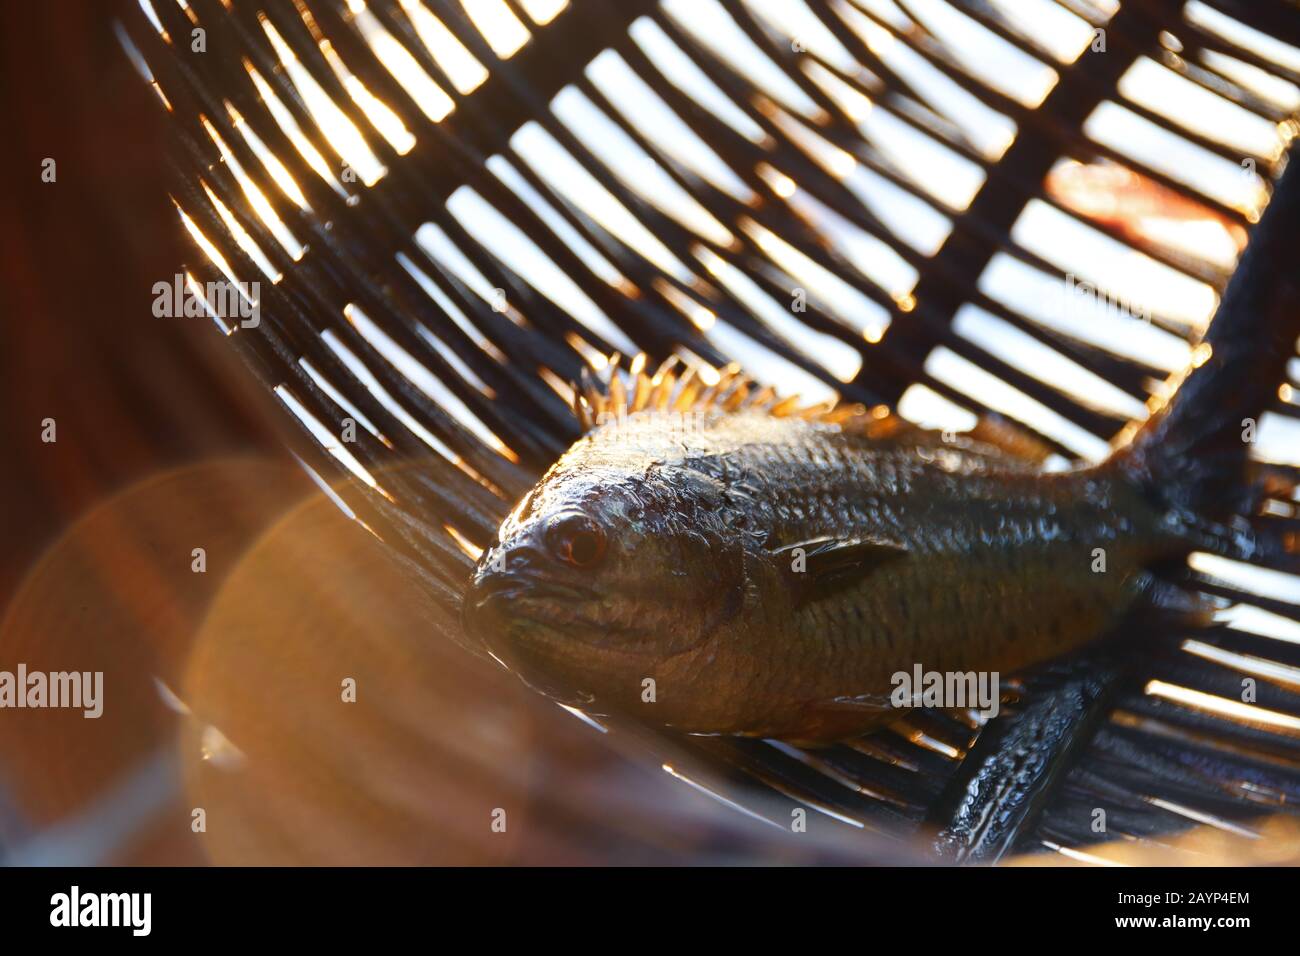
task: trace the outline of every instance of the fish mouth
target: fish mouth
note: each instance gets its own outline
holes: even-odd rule
[[[641,657],[654,657],[653,649],[637,650],[628,643],[629,636],[641,632],[642,628],[613,621],[598,620],[555,604],[554,600],[573,601],[592,596],[576,590],[550,587],[544,588],[518,587],[499,591],[478,600],[472,607],[476,618],[494,621],[496,625],[479,630],[494,632],[498,637],[515,638],[527,641],[541,638],[556,642],[567,642],[601,650],[619,651]],[[594,633],[603,635],[595,641],[588,636]],[[492,647],[492,641],[486,638],[485,643]]]
[[[465,631],[502,659],[513,655],[512,643],[543,643],[572,647],[580,645],[599,652],[614,653],[640,659],[663,659],[696,649],[739,612],[743,599],[743,587],[730,588],[709,612],[695,639],[684,646],[675,646],[666,651],[652,640],[636,640],[648,632],[643,622],[597,619],[581,612],[581,606],[599,600],[596,590],[579,584],[532,579],[525,576],[498,575],[474,580],[461,608]]]
[[[539,601],[582,602],[594,599],[596,595],[592,589],[576,584],[567,584],[512,575],[477,575],[472,578],[462,601],[461,614],[463,629],[486,646],[491,646],[490,636],[512,629],[518,623],[547,623],[543,617],[539,619],[528,609]]]
[[[463,600],[461,613],[463,630],[529,688],[559,703],[585,708],[593,702],[595,696],[565,677],[564,649],[568,635],[564,626],[541,614],[534,601],[575,601],[593,598],[595,593],[584,587],[500,577],[475,579]]]
[[[535,598],[540,599],[552,599],[564,601],[585,601],[594,599],[596,595],[594,590],[578,585],[569,585],[560,583],[511,580],[487,586],[475,584],[474,589],[475,606],[482,607],[496,603],[505,604],[513,604]]]
[[[556,638],[564,638],[564,627],[601,628],[599,623],[559,611],[565,606],[594,600],[597,595],[593,589],[580,585],[516,576],[495,575],[475,577],[463,600],[461,616],[464,630],[494,653],[500,652],[502,640],[513,637],[526,640],[540,632],[551,631]]]
[[[647,638],[647,628],[642,621],[614,622],[595,620],[581,612],[582,605],[599,598],[594,590],[581,585],[529,579],[524,576],[490,576],[474,581],[462,604],[462,619],[465,631],[526,686],[553,701],[594,713],[604,713],[613,703],[606,693],[610,680],[631,670],[638,671],[697,649],[738,612],[743,600],[743,588],[736,588],[711,607],[708,618],[688,645],[666,648]]]

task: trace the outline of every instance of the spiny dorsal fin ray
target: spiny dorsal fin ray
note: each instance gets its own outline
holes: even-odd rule
[[[585,368],[574,392],[574,411],[584,432],[609,419],[647,410],[677,413],[712,410],[731,412],[742,410],[763,412],[778,418],[789,417],[840,426],[873,439],[914,441],[923,445],[936,445],[947,440],[943,435],[905,420],[883,405],[870,407],[833,398],[803,406],[797,394],[782,396],[774,386],[758,384],[735,362],[716,370],[697,361],[670,354],[651,374],[646,353],[638,353],[621,369],[622,356],[614,352],[599,373]],[[981,420],[963,438],[994,448],[1019,460],[1040,464],[1052,450],[1010,422]]]
[[[735,362],[716,370],[696,360],[685,360],[677,355],[670,355],[653,372],[647,371],[648,361],[646,353],[639,353],[625,364],[616,352],[598,373],[586,368],[574,392],[574,409],[583,430],[589,430],[607,418],[647,410],[680,413],[713,409],[728,412],[740,410],[762,411],[777,417],[797,417],[805,420],[839,424],[870,417],[868,410],[860,404],[843,403],[834,398],[804,405],[797,394],[783,395],[772,385],[760,386]]]

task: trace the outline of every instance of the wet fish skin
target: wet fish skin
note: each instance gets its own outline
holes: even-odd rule
[[[594,429],[561,458],[502,526],[498,543],[479,562],[464,605],[466,627],[523,677],[546,692],[598,712],[627,712],[689,732],[756,735],[808,741],[842,739],[900,716],[888,702],[892,675],[920,663],[926,670],[1011,672],[1075,649],[1101,634],[1139,595],[1144,565],[1187,546],[1177,527],[1113,465],[1052,474],[986,446],[906,426],[885,429],[866,417],[836,424],[750,411],[712,410],[688,420],[646,411]],[[851,561],[816,588],[793,564],[791,546],[818,540],[868,542],[880,561]],[[576,567],[557,556],[554,527],[578,514],[604,538],[604,553],[590,566]],[[1094,571],[1098,548],[1104,549],[1105,571]]]

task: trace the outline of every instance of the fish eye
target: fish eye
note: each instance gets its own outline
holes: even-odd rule
[[[546,533],[546,544],[551,553],[559,560],[579,568],[592,567],[600,561],[605,552],[606,538],[604,530],[594,521],[582,513],[572,512],[556,516],[549,522]]]

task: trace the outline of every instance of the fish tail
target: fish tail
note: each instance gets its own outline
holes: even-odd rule
[[[1261,413],[1279,401],[1279,387],[1286,379],[1287,363],[1296,356],[1300,322],[1300,163],[1291,163],[1275,186],[1272,198],[1226,288],[1208,332],[1194,353],[1196,365],[1177,389],[1173,399],[1132,434],[1127,444],[1117,449],[1110,462],[1160,506],[1205,520],[1230,521],[1233,516],[1250,516],[1276,485],[1276,475],[1261,481],[1262,469],[1249,457]]]

